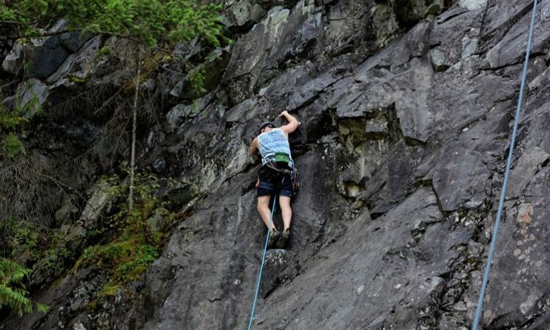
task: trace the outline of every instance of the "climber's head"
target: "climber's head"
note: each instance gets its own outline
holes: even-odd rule
[[[260,128],[260,133],[269,132],[276,126],[271,122],[268,121],[263,123]]]

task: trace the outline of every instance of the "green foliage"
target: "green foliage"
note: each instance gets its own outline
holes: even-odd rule
[[[200,69],[202,70],[196,70],[195,72],[191,72],[189,75],[189,81],[191,88],[194,92],[196,97],[198,97],[206,93],[206,89],[204,87],[205,76],[204,73],[204,69]]]
[[[98,52],[98,56],[109,56],[112,52],[111,48],[108,46],[103,46]]]
[[[19,222],[11,234],[9,244],[11,248],[11,254],[15,257],[21,256],[26,253],[30,253],[30,259],[35,260],[39,258],[39,253],[38,251],[41,244],[41,238],[44,236],[38,227],[34,226],[27,222]]]
[[[79,77],[72,75],[69,76],[70,81],[78,84],[85,83],[87,79]]]
[[[114,216],[115,219],[120,220],[125,220],[127,225],[134,226],[144,223],[145,221],[159,204],[156,194],[160,186],[158,177],[149,173],[135,173],[134,184],[134,191],[137,199],[135,208],[131,211],[129,209],[125,197],[128,196],[129,187],[126,182],[122,183],[121,184],[118,177],[105,178],[105,180],[111,184],[111,194],[115,197],[122,198],[123,202],[119,204],[120,211]],[[129,169],[125,169],[126,173],[130,173]]]
[[[137,39],[149,46],[154,46],[160,42],[165,41],[173,44],[179,41],[190,40],[198,34],[202,35],[210,43],[217,46],[221,37],[222,27],[220,23],[220,14],[221,6],[214,4],[202,5],[196,0],[7,0],[0,3],[0,20],[12,22],[22,28],[25,35],[32,36],[40,35],[35,26],[44,26],[62,17],[68,20],[71,30],[79,30],[87,32],[113,34]]]
[[[64,265],[67,260],[71,260],[74,254],[72,250],[68,249],[65,245],[55,245],[48,249],[44,252],[43,257],[46,261],[46,267],[51,270],[55,273],[58,273],[64,269]]]
[[[10,158],[14,158],[17,155],[21,153],[26,154],[26,150],[23,143],[22,143],[17,134],[10,132],[4,141],[4,146],[3,144],[2,150],[5,155]]]
[[[75,270],[82,267],[97,266],[109,271],[110,277],[109,281],[102,290],[101,295],[106,296],[115,294],[118,288],[122,287],[127,283],[138,279],[159,256],[158,248],[147,243],[143,235],[136,234],[134,235],[124,235],[115,241],[105,245],[91,247],[86,249],[81,257],[75,266]]]
[[[20,116],[20,111],[16,110],[14,111],[10,111],[4,106],[0,103],[0,128],[1,128],[9,133],[5,137],[2,146],[2,150],[4,155],[10,158],[13,158],[17,155],[21,153],[26,153],[26,151],[23,144],[19,138],[18,134],[16,133],[20,127],[28,122],[28,119]]]
[[[24,118],[17,114],[11,112],[7,112],[3,107],[0,107],[0,126],[5,128],[8,129],[13,130],[22,125],[23,124],[28,123],[28,119]]]
[[[14,228],[17,228],[18,224],[18,219],[12,216],[5,216],[1,218],[0,219],[0,235],[1,241],[5,241],[6,240],[10,237],[12,237],[13,232]]]
[[[34,303],[27,297],[28,293],[23,284],[23,280],[30,270],[8,259],[0,258],[0,308],[7,307],[16,311],[20,316],[26,313],[31,313],[35,307],[39,312],[44,312],[48,309],[45,305]]]
[[[10,158],[13,158],[19,154],[26,154],[26,150],[23,143],[18,136],[23,135],[23,126],[28,123],[35,115],[40,113],[42,109],[37,95],[35,95],[25,104],[21,106],[21,100],[17,100],[15,108],[12,111],[0,103],[0,129],[7,132],[2,145],[2,151],[4,155]]]
[[[25,255],[29,263],[34,264],[40,260],[44,261],[47,268],[56,272],[63,268],[65,261],[73,258],[73,252],[65,246],[62,234],[50,229],[46,227],[39,226],[26,222],[19,222],[15,228],[13,228],[8,244],[11,250],[12,257],[18,257]]]
[[[4,237],[2,255],[0,259],[0,308],[7,307],[18,312],[19,315],[37,310],[44,313],[48,307],[31,301],[28,297],[28,293],[25,289],[23,282],[26,275],[30,274],[30,270],[24,266],[34,265],[40,262],[55,273],[62,269],[66,261],[72,258],[73,253],[65,245],[62,234],[43,226],[38,226],[29,222],[19,221],[11,216],[1,221],[0,232]],[[20,265],[10,259],[15,259],[26,265]]]
[[[111,296],[128,283],[139,279],[142,275],[159,256],[159,246],[165,237],[163,232],[150,228],[146,220],[165,205],[155,198],[160,186],[159,179],[151,174],[136,173],[134,189],[136,193],[136,202],[134,208],[129,212],[126,198],[128,190],[127,181],[122,181],[117,177],[103,178],[111,184],[111,193],[123,201],[118,206],[120,211],[111,218],[112,228],[119,231],[118,237],[108,244],[89,247],[83,253],[72,270],[93,266],[101,267],[109,273],[109,280],[100,293],[100,296]]]
[[[39,99],[38,95],[34,94],[25,102],[27,103],[23,104],[21,99],[17,99],[15,109],[12,111],[19,116],[23,116],[26,121],[21,123],[27,123],[29,119],[32,119],[36,115],[42,114],[42,106]],[[25,96],[20,96],[23,97]]]

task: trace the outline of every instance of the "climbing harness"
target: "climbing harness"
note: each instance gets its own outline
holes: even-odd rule
[[[280,174],[288,175],[292,174],[292,170],[289,168],[279,168],[275,163],[271,162],[268,162],[264,165],[267,167],[276,172]]]
[[[519,97],[513,129],[509,152],[506,167],[501,193],[496,220],[486,266],[485,265],[485,270],[480,294],[478,304],[476,309],[475,318],[472,330],[477,330],[480,321],[484,297],[489,277],[490,269],[496,243],[497,236],[502,214],[506,187],[511,166],[517,131],[523,99],[524,89],[526,82],[526,78],[528,69],[528,65],[532,39],[535,22],[535,17],[537,6],[537,0],[534,0],[532,15],[524,64]]]
[[[262,258],[261,264],[258,277],[254,299],[249,321],[248,330],[251,330],[254,318],[255,311],[260,288],[261,279],[265,263],[265,259],[267,251],[270,233],[271,224],[273,223],[273,216],[276,206],[277,195],[275,194],[272,208],[271,212],[270,221],[267,232]]]
[[[293,188],[293,195],[297,194],[300,186],[298,176],[298,172],[296,167],[293,163],[291,168],[282,168],[278,167],[276,163],[272,162],[268,162],[263,166],[265,166],[277,173],[285,175],[290,175]]]

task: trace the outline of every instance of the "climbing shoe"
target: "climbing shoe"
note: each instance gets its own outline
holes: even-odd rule
[[[268,242],[268,248],[274,248],[277,242],[278,242],[281,235],[281,233],[277,230],[274,230],[270,231]]]
[[[280,237],[276,245],[278,249],[279,248],[284,248],[286,245],[290,237],[290,229],[285,229],[280,236]]]

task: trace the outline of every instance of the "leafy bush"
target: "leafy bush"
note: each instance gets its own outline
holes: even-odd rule
[[[115,294],[117,289],[132,281],[137,280],[159,256],[158,248],[152,245],[148,244],[142,235],[138,234],[134,235],[124,235],[115,241],[105,245],[98,246],[94,246],[87,248],[75,266],[76,269],[84,267],[97,266],[107,270],[110,275],[109,281],[101,291],[100,295],[107,296]]]
[[[25,276],[31,273],[26,266],[30,267],[42,261],[47,268],[57,272],[63,269],[64,263],[72,258],[73,254],[66,246],[61,234],[47,227],[9,217],[0,221],[0,234],[5,237],[2,242],[2,249],[0,255],[0,308],[7,307],[17,311],[19,315],[31,312],[35,309],[42,312],[46,312],[47,306],[33,302],[28,298],[29,292],[26,291],[24,284]],[[18,260],[22,265],[12,260]]]
[[[204,83],[205,79],[204,70],[202,69],[191,73],[189,79],[190,85],[192,90],[195,92],[196,96],[200,96],[206,93],[206,89],[204,87]]]
[[[27,297],[28,293],[23,284],[23,280],[30,270],[22,266],[17,263],[4,258],[0,258],[0,308],[4,307],[8,307],[13,310],[17,311],[19,315],[32,312],[34,307],[39,311],[44,312],[48,309],[45,305],[34,303]]]
[[[9,135],[5,138],[4,143],[2,150],[3,152],[7,157],[12,158],[21,153],[26,154],[26,150],[23,143],[19,138],[17,134],[16,134],[12,132],[8,134]]]
[[[7,132],[2,145],[2,151],[4,155],[10,158],[13,158],[19,154],[26,154],[26,150],[23,143],[20,139],[19,136],[23,134],[23,126],[29,122],[29,120],[26,116],[32,118],[33,116],[41,111],[41,106],[37,96],[33,96],[28,103],[23,106],[18,101],[12,111],[1,103],[0,104],[0,129]],[[37,111],[31,111],[31,109],[37,109]]]
[[[161,243],[165,237],[163,232],[150,227],[147,221],[156,210],[162,209],[166,205],[155,198],[159,188],[158,178],[151,174],[137,173],[135,179],[136,203],[133,209],[129,211],[126,198],[128,190],[127,180],[120,183],[119,178],[113,177],[104,179],[111,183],[111,193],[123,201],[118,206],[120,210],[108,223],[113,224],[113,229],[119,232],[118,236],[110,243],[88,247],[83,253],[73,268],[75,270],[86,267],[96,266],[106,270],[109,275],[109,280],[100,293],[100,296],[108,296],[116,294],[119,288],[123,288],[128,283],[139,279],[142,275],[159,256],[159,251]]]

